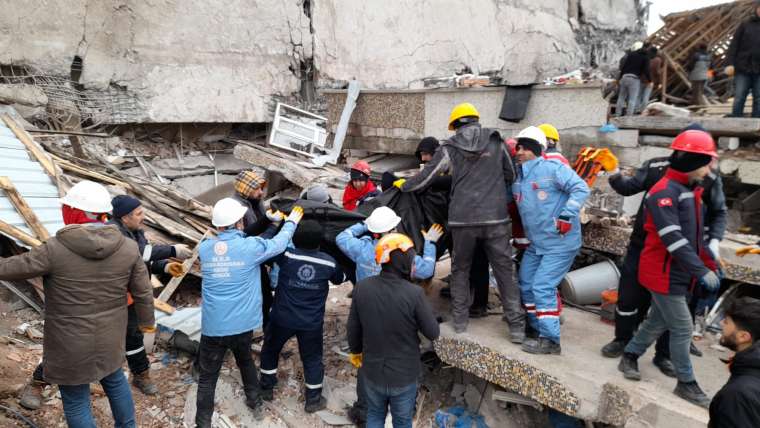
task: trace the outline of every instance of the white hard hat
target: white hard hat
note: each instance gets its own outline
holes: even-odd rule
[[[375,209],[365,221],[369,231],[375,233],[384,233],[390,231],[398,225],[401,219],[391,208],[383,206]]]
[[[233,225],[245,215],[247,208],[235,199],[227,197],[220,200],[214,205],[212,213],[212,224],[217,227],[225,227]]]
[[[106,188],[102,185],[91,181],[83,180],[71,187],[64,197],[60,198],[61,203],[86,212],[97,213],[106,213],[112,211],[111,197]]]
[[[545,133],[539,128],[534,126],[530,126],[525,128],[519,132],[515,139],[519,142],[520,139],[528,139],[532,140],[536,142],[541,146],[543,150],[547,150],[547,141]]]

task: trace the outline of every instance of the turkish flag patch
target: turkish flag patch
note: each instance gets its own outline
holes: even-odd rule
[[[671,206],[673,205],[672,200],[671,198],[660,198],[662,199],[658,199],[658,206],[661,207]]]

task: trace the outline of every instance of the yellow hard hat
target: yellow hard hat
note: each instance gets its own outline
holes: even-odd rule
[[[390,261],[390,254],[392,251],[399,250],[405,252],[414,247],[412,240],[406,235],[399,233],[390,233],[390,234],[383,236],[378,242],[375,249],[375,261],[379,264],[383,264]]]
[[[560,139],[558,131],[553,125],[546,123],[538,126],[539,129],[541,129],[547,138],[552,139],[556,141],[559,141]]]
[[[462,118],[467,117],[474,117],[479,118],[479,113],[475,107],[470,103],[461,103],[453,108],[450,115],[448,129],[450,130],[454,130],[453,126],[455,121]]]

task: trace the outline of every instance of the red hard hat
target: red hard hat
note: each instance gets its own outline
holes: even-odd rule
[[[507,146],[508,152],[510,156],[514,157],[516,153],[516,148],[517,142],[514,138],[510,138],[504,141]]]
[[[362,160],[355,162],[350,169],[358,171],[368,176],[371,175],[371,168],[369,164],[365,161]]]
[[[707,155],[717,158],[716,146],[714,140],[708,132],[696,130],[687,130],[676,136],[670,147],[673,150],[688,152]]]

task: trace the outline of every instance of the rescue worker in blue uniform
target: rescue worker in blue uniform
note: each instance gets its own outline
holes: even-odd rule
[[[375,249],[378,239],[384,235],[395,230],[401,219],[390,207],[377,207],[365,221],[351,226],[336,236],[336,243],[340,250],[356,264],[356,278],[357,282],[369,277],[378,275],[382,269],[375,259]],[[433,224],[428,231],[422,234],[425,239],[422,257],[416,256],[414,260],[414,270],[412,275],[413,279],[426,279],[434,276],[436,249],[435,244],[443,235],[443,228],[437,224]]]
[[[218,236],[199,243],[199,255],[203,280],[202,287],[202,332],[199,350],[199,375],[197,399],[196,426],[201,427],[210,427],[213,413],[215,388],[226,351],[230,348],[240,370],[246,397],[246,404],[256,412],[261,412],[261,401],[258,378],[254,361],[251,354],[253,331],[262,327],[262,302],[260,265],[266,261],[284,252],[303,214],[302,208],[297,206],[292,209],[279,233],[272,239],[263,239],[259,237],[246,237],[243,231],[246,208],[233,198],[224,198],[215,204],[212,214],[212,224],[217,228]]]
[[[273,282],[275,293],[274,301],[270,315],[270,322],[266,329],[261,354],[261,376],[262,398],[270,402],[273,398],[273,390],[278,381],[276,376],[280,352],[287,341],[293,336],[297,337],[299,352],[304,370],[305,396],[305,412],[312,413],[324,409],[327,401],[321,396],[324,371],[323,360],[323,325],[326,301],[329,290],[329,283],[340,284],[346,280],[343,272],[333,257],[319,250],[323,232],[322,226],[316,220],[306,220],[300,224],[293,237],[293,245],[272,261],[279,268],[277,283]]]
[[[526,352],[537,354],[561,354],[560,330],[557,288],[561,280],[570,268],[582,242],[579,212],[589,194],[589,187],[575,172],[557,160],[547,160],[540,155],[546,148],[546,138],[544,133],[536,127],[528,127],[517,135],[516,156],[519,166],[516,180],[512,187],[512,192],[518,208],[526,235],[530,242],[522,260],[519,273],[520,290],[530,323],[539,334],[537,339],[526,340],[521,347]]]

